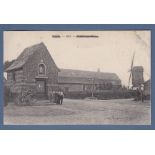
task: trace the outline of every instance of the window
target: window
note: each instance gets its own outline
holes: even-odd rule
[[[39,64],[39,75],[45,75],[46,73],[46,71],[45,64]]]

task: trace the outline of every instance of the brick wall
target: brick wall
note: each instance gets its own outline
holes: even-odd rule
[[[26,82],[28,81],[29,82],[35,82],[36,75],[37,77],[38,75],[39,69],[39,65],[40,63],[44,63],[46,67],[46,75],[44,75],[48,77],[47,82],[47,84],[57,84],[58,72],[58,71],[53,62],[52,61],[51,55],[50,55],[46,49],[42,48],[40,50],[34,53],[34,54],[27,62],[24,66],[24,74]]]

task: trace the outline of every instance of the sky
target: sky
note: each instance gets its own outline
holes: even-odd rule
[[[151,73],[151,31],[143,31],[4,31],[4,57],[3,61],[15,59],[25,48],[38,43],[43,42],[46,46],[58,67],[68,69],[77,69],[82,70],[97,71],[99,68],[101,72],[109,72],[116,73],[122,81],[122,84],[127,86],[129,77],[132,57],[134,52],[135,52],[134,66],[144,66],[144,80],[150,79]],[[97,36],[99,37],[80,38],[74,37],[77,35],[90,35]],[[52,36],[57,35],[61,36],[59,39]]]

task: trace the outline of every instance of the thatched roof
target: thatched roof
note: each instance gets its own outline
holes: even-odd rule
[[[95,79],[103,80],[112,81],[116,81],[120,82],[120,80],[118,76],[114,73],[99,72],[87,71],[78,70],[66,69],[61,69],[61,70],[58,74],[58,82],[61,83],[92,83],[92,81],[90,80]]]
[[[24,50],[17,58],[12,65],[7,68],[6,70],[7,72],[13,70],[18,69],[23,67],[23,66],[33,54],[43,48],[44,49],[48,51],[44,43],[42,42],[38,44],[35,44],[35,45],[25,48]],[[58,68],[55,63],[53,59],[52,60],[57,68]]]

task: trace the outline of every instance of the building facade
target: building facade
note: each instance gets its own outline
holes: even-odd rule
[[[150,99],[151,93],[151,80],[148,80],[144,82],[144,95],[148,98]]]
[[[49,52],[44,44],[45,43],[40,43],[27,48],[23,51],[12,65],[6,70],[7,74],[7,84],[9,85],[11,92],[20,92],[24,87],[33,89],[38,96],[47,96],[48,93],[55,87],[57,87],[58,81],[58,72],[59,70]]]
[[[121,87],[121,81],[118,76],[114,73],[106,73],[97,71],[97,72],[90,71],[86,71],[67,69],[61,69],[59,73],[58,74],[58,82],[60,87],[67,92],[92,92],[90,91],[98,92],[102,92],[108,90],[112,90],[117,89]]]

